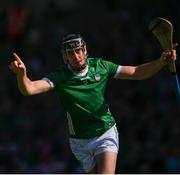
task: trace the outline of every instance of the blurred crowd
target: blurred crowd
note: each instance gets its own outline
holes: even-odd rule
[[[12,53],[15,52],[20,56],[26,65],[29,77],[33,80],[39,79],[43,77],[51,71],[63,64],[60,48],[61,38],[68,33],[80,33],[84,38],[87,43],[87,48],[90,56],[95,57],[99,57],[123,65],[135,65],[150,61],[159,57],[162,51],[158,42],[148,29],[148,25],[153,18],[160,16],[168,19],[174,24],[174,42],[179,42],[180,38],[177,31],[180,31],[180,12],[178,9],[180,2],[176,0],[153,0],[149,1],[139,0],[136,1],[124,0],[27,0],[1,0],[0,11],[0,173],[47,173],[51,174],[56,173],[84,173],[71,152],[69,146],[67,124],[65,113],[57,96],[53,91],[47,93],[29,97],[25,97],[21,95],[18,89],[16,81],[16,76],[9,70],[8,65],[12,60]],[[141,81],[109,80],[106,97],[110,107],[111,111],[116,119],[119,132],[120,144],[120,151],[118,156],[117,173],[180,173],[180,109],[177,104],[169,72],[168,67],[161,70],[157,75],[147,80]],[[176,60],[177,70],[180,68],[180,61]],[[179,47],[177,47],[177,53],[179,56]]]

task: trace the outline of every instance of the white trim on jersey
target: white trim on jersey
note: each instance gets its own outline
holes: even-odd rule
[[[118,76],[121,71],[122,67],[123,66],[119,65],[117,70],[114,76],[115,79],[119,77]]]
[[[79,73],[74,72],[68,64],[69,71],[70,70],[74,75],[79,76],[85,76],[87,73],[89,69],[89,68],[88,64],[84,69],[83,72]]]
[[[50,85],[52,89],[55,87],[54,83],[49,79],[45,77],[41,79],[47,81]]]

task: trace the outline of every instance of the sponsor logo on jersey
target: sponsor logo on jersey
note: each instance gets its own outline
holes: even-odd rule
[[[81,80],[85,86],[86,85],[88,84],[88,79],[90,79],[90,77],[88,76],[81,78]]]
[[[102,76],[98,73],[97,72],[94,76],[96,81],[100,81],[101,77]]]

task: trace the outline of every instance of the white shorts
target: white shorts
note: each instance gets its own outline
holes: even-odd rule
[[[70,146],[73,153],[77,159],[79,161],[85,172],[88,172],[95,167],[95,161],[94,157],[99,154],[105,152],[113,152],[118,153],[119,147],[119,143],[118,132],[116,127],[115,125],[107,131],[102,135],[99,137],[94,138],[90,139],[80,139],[70,138]]]

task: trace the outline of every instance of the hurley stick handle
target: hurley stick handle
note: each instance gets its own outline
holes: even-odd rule
[[[168,61],[169,69],[171,73],[176,73],[176,66],[174,61],[173,60],[169,60],[171,61]]]

